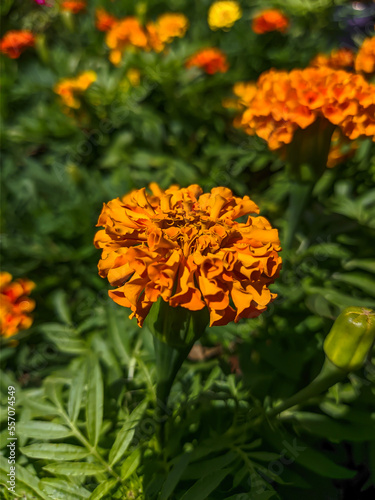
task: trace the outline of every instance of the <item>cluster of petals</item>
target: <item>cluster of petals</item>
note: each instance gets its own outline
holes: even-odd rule
[[[375,73],[375,37],[365,39],[357,54],[355,62],[355,70],[358,72],[362,72],[367,74],[371,74]]]
[[[31,299],[28,296],[35,286],[34,282],[20,279],[12,282],[12,275],[6,272],[0,272],[0,332],[1,336],[8,337],[15,335],[19,331],[30,327],[33,321],[29,314],[35,307],[35,302]]]
[[[347,137],[343,135],[340,129],[336,129],[332,136],[331,145],[327,161],[327,167],[332,168],[346,161],[352,157],[355,153],[359,146],[358,141],[352,141]]]
[[[76,0],[66,0],[61,3],[61,10],[66,12],[70,12],[74,14],[77,14],[82,11],[86,9],[86,1]]]
[[[240,5],[237,1],[217,1],[212,4],[208,12],[208,22],[210,29],[214,30],[221,29],[228,29],[232,27],[237,20],[241,18],[242,12]]]
[[[253,88],[250,84],[248,88],[249,93],[241,121],[242,126],[249,135],[255,134],[267,141],[270,149],[276,149],[292,141],[294,133],[298,128],[305,129],[317,119],[324,119],[340,129],[348,137],[353,140],[361,136],[369,136],[375,140],[375,88],[360,75],[347,72],[343,70],[335,70],[326,67],[314,68],[310,67],[302,70],[298,69],[290,72],[271,70],[262,74],[256,85],[256,91],[252,99]]]
[[[289,18],[278,9],[266,9],[261,12],[254,17],[252,23],[252,30],[257,34],[263,34],[268,32],[277,31],[284,33],[288,29],[289,25]]]
[[[207,307],[210,314],[210,325],[223,325],[240,319],[257,317],[276,296],[268,287],[277,277],[281,268],[280,243],[277,232],[264,217],[249,215],[259,213],[259,207],[247,196],[240,198],[234,196],[229,188],[218,187],[205,194],[197,184],[182,189],[175,185],[164,191],[154,182],[150,187],[152,194],[148,194],[144,188],[130,193],[121,199],[117,198],[104,205],[97,225],[105,228],[97,232],[94,243],[96,247],[102,249],[102,255],[98,267],[100,276],[108,279],[111,285],[117,288],[108,292],[110,296],[116,303],[132,309],[131,317],[136,317],[140,327],[154,303],[160,298],[173,307],[182,307],[195,312]],[[241,223],[235,220],[247,215],[247,220]]]
[[[229,66],[226,55],[220,49],[216,48],[207,48],[198,51],[190,57],[188,59],[185,64],[186,68],[197,67],[206,73],[212,75],[219,72],[224,73],[228,70]]]
[[[354,51],[348,48],[341,48],[331,51],[329,55],[323,54],[318,54],[310,63],[310,67],[328,67],[334,69],[340,69],[349,70],[354,67],[355,55]]]
[[[34,46],[35,42],[35,37],[31,31],[25,30],[14,30],[8,32],[4,35],[0,41],[0,51],[5,54],[9,57],[13,59],[17,59],[26,48]]]
[[[97,77],[96,73],[92,71],[87,71],[82,73],[75,78],[64,79],[57,83],[54,88],[54,92],[60,96],[64,104],[68,107],[76,109],[80,108],[80,101],[77,97],[77,95],[81,94],[90,87],[91,84],[96,81]]]
[[[166,13],[159,16],[155,22],[150,22],[143,26],[137,18],[129,16],[123,19],[117,19],[102,10],[97,12],[97,19],[96,24],[98,28],[103,31],[107,31],[106,40],[106,44],[111,49],[110,58],[111,62],[116,65],[120,64],[125,49],[132,47],[148,51],[152,50],[156,52],[161,52],[167,44],[172,42],[174,38],[183,37],[189,25],[188,19],[183,14],[177,13]]]

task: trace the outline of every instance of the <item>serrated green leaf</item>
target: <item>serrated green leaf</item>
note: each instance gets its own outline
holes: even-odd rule
[[[55,500],[78,500],[90,498],[91,492],[80,486],[70,483],[66,480],[54,478],[43,478],[39,483],[39,488],[43,491],[51,498]]]
[[[128,448],[134,436],[136,427],[144,412],[148,405],[148,401],[144,401],[144,402],[137,406],[130,415],[117,435],[116,439],[111,449],[109,456],[109,461],[111,467],[120,460]]]
[[[73,435],[70,429],[63,425],[45,421],[40,421],[34,420],[32,421],[24,422],[22,421],[18,422],[16,429],[17,434],[26,436],[31,438],[44,440],[43,441],[63,438]]]
[[[60,461],[69,460],[75,460],[85,458],[89,453],[85,448],[78,446],[68,444],[52,443],[39,443],[20,448],[21,453],[27,456],[34,458],[40,459]]]
[[[87,427],[89,439],[92,444],[96,446],[98,442],[103,418],[103,382],[101,370],[98,360],[92,357],[87,374],[88,378],[88,387],[87,396],[86,413]]]
[[[203,477],[194,484],[181,498],[181,500],[204,500],[216,489],[229,473],[229,470],[222,470],[216,471],[214,470],[207,475]]]
[[[56,462],[43,467],[43,469],[53,474],[60,474],[69,476],[92,475],[98,474],[104,472],[105,468],[104,466],[86,462]]]
[[[106,481],[102,483],[95,489],[90,497],[90,500],[99,500],[111,492],[118,482],[117,480],[113,478]]]
[[[168,500],[175,489],[175,488],[180,480],[182,475],[186,468],[189,462],[190,458],[190,454],[186,453],[180,456],[180,457],[173,467],[169,473],[163,486],[161,492],[159,500]]]
[[[137,448],[126,458],[121,467],[121,479],[124,481],[130,477],[136,470],[139,466],[141,462],[141,448]]]
[[[36,494],[38,496],[35,498],[41,498],[44,500],[51,500],[43,491],[39,489],[39,480],[36,475],[34,475],[22,466],[18,464],[16,466],[16,490],[18,494],[25,492],[32,495],[31,498],[34,498]],[[8,462],[6,458],[0,455],[0,470],[4,472],[5,475],[9,473],[9,466]]]
[[[68,413],[70,418],[73,423],[75,423],[78,417],[82,402],[82,398],[85,385],[86,381],[86,373],[87,367],[86,362],[83,362],[72,381],[69,394],[68,407]]]

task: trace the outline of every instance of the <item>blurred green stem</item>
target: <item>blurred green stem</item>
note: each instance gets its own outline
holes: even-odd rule
[[[286,250],[290,250],[303,213],[310,199],[314,185],[312,182],[297,182],[292,185],[289,201],[289,211],[287,219],[286,235],[285,238],[284,247]]]

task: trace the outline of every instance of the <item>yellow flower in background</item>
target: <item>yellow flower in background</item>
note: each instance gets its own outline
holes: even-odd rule
[[[361,47],[360,48],[355,61],[355,69],[357,72],[361,72],[369,74],[375,73],[375,37],[365,39]]]
[[[234,196],[231,190],[225,187],[217,187],[206,193],[196,184],[183,189],[175,185],[164,191],[154,182],[150,186],[151,194],[147,193],[145,188],[133,191],[121,199],[117,198],[104,205],[97,225],[105,228],[97,232],[94,243],[96,247],[102,249],[102,256],[98,266],[100,276],[107,279],[116,289],[109,291],[110,297],[117,303],[132,310],[131,318],[136,317],[141,327],[152,306],[160,298],[172,307],[180,307],[197,312],[207,307],[210,315],[210,326],[223,325],[241,318],[255,318],[267,309],[267,305],[277,296],[267,288],[277,279],[281,266],[279,234],[264,217],[249,215],[259,213],[259,208],[247,195],[242,198]],[[247,215],[245,223],[235,220]]]
[[[185,15],[178,13],[165,13],[157,18],[155,25],[157,32],[162,43],[168,43],[172,42],[173,38],[182,38],[185,34],[189,26],[189,22]]]
[[[127,71],[126,76],[129,81],[131,85],[131,86],[136,87],[140,85],[140,79],[141,75],[140,71],[136,68],[131,68]]]
[[[9,337],[17,334],[20,330],[30,328],[33,321],[29,314],[35,307],[35,302],[31,299],[28,296],[35,286],[33,282],[29,280],[20,279],[12,282],[12,274],[5,272],[0,272],[0,336]]]
[[[92,83],[96,81],[97,77],[96,73],[93,71],[87,71],[74,78],[64,79],[57,83],[54,88],[54,92],[58,94],[61,98],[64,104],[68,107],[76,109],[80,108],[80,102],[77,98],[77,94],[83,93]]]
[[[228,29],[232,27],[237,20],[241,18],[242,12],[239,4],[235,1],[217,1],[211,5],[208,14],[208,24],[212,30],[223,29]]]

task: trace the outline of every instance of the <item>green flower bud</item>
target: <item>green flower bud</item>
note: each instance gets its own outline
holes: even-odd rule
[[[375,339],[375,311],[366,308],[356,307],[348,307],[342,311],[334,323],[329,334],[326,338],[323,346],[327,358],[338,367],[347,372],[358,370],[363,366],[370,349]]]

